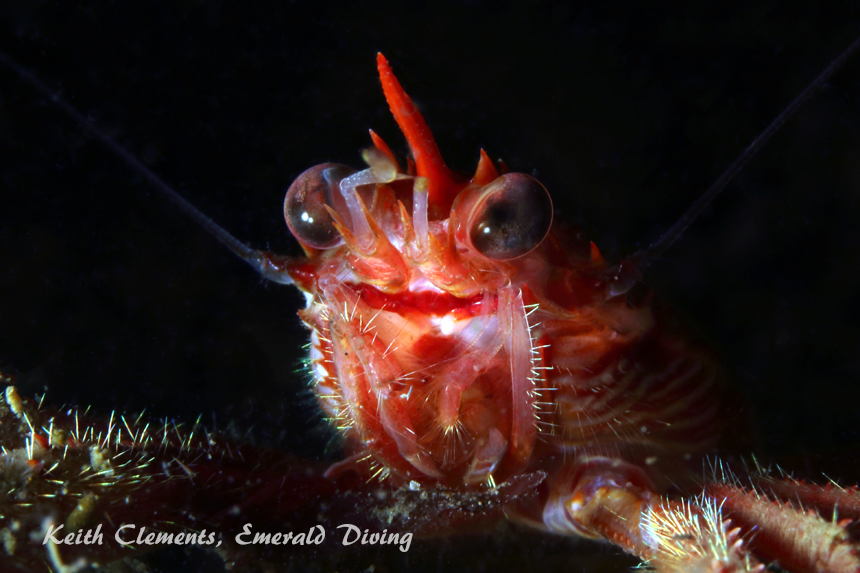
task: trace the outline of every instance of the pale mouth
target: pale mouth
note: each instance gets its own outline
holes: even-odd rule
[[[489,481],[504,459],[525,457],[534,439],[534,356],[525,316],[520,295],[510,292],[479,295],[463,299],[430,290],[410,291],[389,295],[371,287],[339,284],[326,286],[306,311],[306,321],[314,327],[311,358],[316,372],[316,390],[324,409],[349,439],[354,439],[384,466],[407,477],[474,483]]]

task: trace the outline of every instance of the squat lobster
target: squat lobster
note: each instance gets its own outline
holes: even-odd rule
[[[727,478],[708,483],[699,498],[679,502],[665,495],[696,491],[696,463],[720,436],[722,373],[713,355],[637,284],[639,272],[656,250],[632,258],[633,264],[609,267],[594,244],[571,237],[554,221],[550,193],[530,175],[511,173],[482,153],[474,176],[464,178],[448,170],[426,124],[380,54],[377,64],[387,100],[413,154],[404,167],[376,133],[363,171],[326,163],[302,173],[287,193],[284,210],[288,226],[305,250],[306,259],[290,259],[248,249],[165,188],[166,193],[269,279],[297,285],[309,298],[301,317],[310,329],[315,392],[326,415],[341,431],[350,457],[326,469],[269,452],[237,449],[198,429],[156,428],[124,417],[81,425],[77,412],[53,413],[28,406],[9,390],[3,415],[6,478],[17,500],[2,512],[8,520],[31,524],[49,508],[63,512],[68,528],[109,515],[112,529],[125,521],[184,528],[201,519],[223,529],[253,518],[272,525],[285,516],[304,524],[335,509],[371,527],[397,522],[420,533],[469,525],[502,514],[545,530],[606,539],[663,571],[763,571],[760,559],[774,559],[795,571],[857,571],[860,565],[844,519],[857,519],[857,491],[754,475],[750,490]],[[360,501],[367,492],[377,496],[372,507]],[[838,513],[843,520],[834,523],[820,516]],[[681,231],[658,244],[664,249]]]

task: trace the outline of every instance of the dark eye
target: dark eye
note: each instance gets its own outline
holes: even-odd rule
[[[527,254],[541,243],[549,231],[552,220],[553,209],[551,198],[543,185],[531,176],[519,173],[509,173],[498,178],[486,187],[481,198],[474,206],[469,218],[469,235],[473,247],[486,257],[497,260],[507,260]]]
[[[320,249],[330,248],[340,243],[341,237],[334,226],[332,218],[325,208],[325,204],[339,211],[336,207],[342,200],[339,189],[339,182],[356,171],[348,166],[332,163],[325,163],[306,170],[292,183],[287,192],[284,205],[284,214],[287,225],[294,236],[304,245]]]

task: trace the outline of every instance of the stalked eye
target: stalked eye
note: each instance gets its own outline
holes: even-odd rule
[[[553,208],[551,199],[547,191],[541,183],[531,176],[519,173],[508,173],[496,179],[482,191],[480,199],[475,203],[469,217],[469,237],[473,247],[486,257],[497,260],[507,260],[527,254],[541,243],[549,231],[552,220]]]
[[[339,189],[339,182],[356,171],[348,166],[332,163],[326,163],[312,167],[304,172],[292,183],[287,192],[284,205],[285,220],[291,232],[302,244],[319,249],[329,248],[341,243],[341,237],[334,225],[332,218],[325,208],[326,204],[340,212],[342,211],[336,207],[343,202]]]

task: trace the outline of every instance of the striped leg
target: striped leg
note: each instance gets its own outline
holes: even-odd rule
[[[544,510],[544,524],[552,530],[561,533],[573,533],[587,537],[606,540],[639,557],[655,570],[665,572],[760,572],[764,568],[748,552],[738,529],[732,529],[729,521],[723,518],[719,504],[704,497],[693,501],[672,501],[655,494],[648,478],[638,467],[616,459],[592,458],[573,466],[551,485],[551,493]]]
[[[776,562],[787,571],[798,573],[860,573],[857,542],[852,537],[848,525],[858,518],[858,490],[816,485],[789,479],[777,480],[767,477],[753,477],[753,488],[741,487],[734,478],[705,484],[702,494],[690,500],[671,500],[656,494],[647,477],[637,466],[612,458],[590,458],[568,468],[553,480],[543,516],[545,526],[553,531],[606,540],[639,557],[654,570],[664,572],[763,572],[765,567],[758,559]]]

